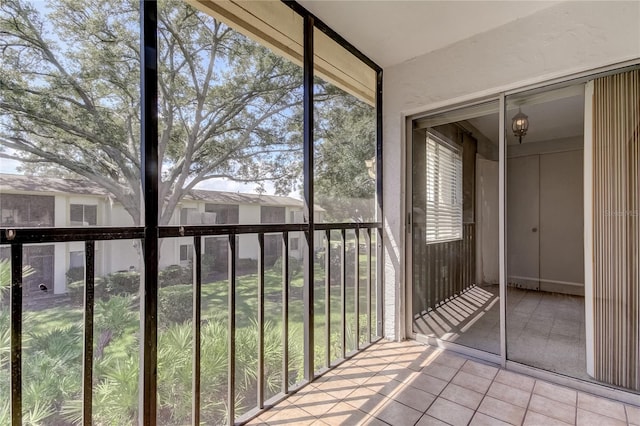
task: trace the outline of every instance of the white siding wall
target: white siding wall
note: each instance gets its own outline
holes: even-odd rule
[[[640,2],[578,2],[565,2],[535,14],[384,70],[384,154],[385,256],[385,336],[392,339],[402,338],[405,334],[401,299],[405,293],[404,277],[405,153],[405,116],[455,102],[468,100],[533,83],[640,57]]]

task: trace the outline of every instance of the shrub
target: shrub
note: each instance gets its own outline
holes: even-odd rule
[[[138,293],[140,284],[140,273],[137,271],[129,271],[127,272],[117,272],[109,274],[105,277],[106,291],[108,295],[125,295]]]
[[[71,283],[84,280],[84,267],[81,266],[77,267],[70,267],[66,274],[67,284],[71,284]]]
[[[302,274],[303,270],[303,262],[297,258],[289,256],[289,269],[290,279],[292,280]],[[275,262],[272,269],[278,273],[282,270],[282,257],[279,257]]]
[[[192,319],[193,311],[193,298],[191,285],[176,285],[171,287],[160,289],[158,297],[158,316],[160,321],[165,324],[171,324],[182,323]]]
[[[84,293],[85,285],[84,278],[80,279],[80,280],[72,282],[67,285],[67,292],[71,298],[71,302],[77,305],[82,305],[84,301]],[[102,295],[104,292],[104,280],[101,276],[94,279],[94,294],[98,295]]]
[[[193,278],[192,271],[193,271],[191,266],[187,267],[183,267],[179,265],[171,265],[159,272],[158,276],[159,282],[159,287],[165,287],[177,285],[182,284],[188,284],[192,282]]]
[[[249,271],[253,272],[257,270],[257,261],[256,259],[246,258],[239,258],[236,262],[236,268],[240,273]]]

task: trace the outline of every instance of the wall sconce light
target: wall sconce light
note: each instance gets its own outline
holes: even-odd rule
[[[529,125],[528,116],[522,113],[519,108],[518,113],[513,117],[512,122],[512,130],[515,136],[519,138],[519,143],[523,142],[522,141],[522,137],[526,135]]]

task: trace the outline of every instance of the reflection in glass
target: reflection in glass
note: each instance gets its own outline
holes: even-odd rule
[[[302,174],[302,68],[280,52],[264,46],[265,42],[253,34],[249,37],[246,30],[235,28],[238,23],[206,6],[196,9],[187,2],[158,2],[159,64],[158,76],[160,128],[159,163],[161,167],[161,181],[159,186],[160,224],[168,224],[179,219],[192,225],[206,224],[273,223],[273,216],[268,213],[261,221],[261,212],[238,212],[237,206],[263,204],[278,208],[288,205],[301,205],[299,200],[289,199],[282,203],[268,196],[299,196]],[[277,16],[291,17],[291,25],[302,24],[302,19],[278,2],[263,2],[252,6]],[[183,208],[197,208],[195,212],[182,214],[177,207],[181,201]],[[205,209],[184,201],[200,200],[208,203]],[[284,217],[276,221],[285,224]]]
[[[554,90],[541,90],[507,97],[506,109],[507,173],[506,203],[507,259],[507,358],[514,361],[579,378],[587,378],[585,352],[583,181],[584,111],[584,85],[576,85]],[[520,113],[528,115],[529,125],[526,135],[520,137],[511,131],[511,121]]]
[[[10,311],[11,307],[10,298],[11,274],[10,259],[10,246],[0,246],[0,424],[6,424],[10,423],[10,340]]]
[[[498,198],[498,102],[492,102],[414,121],[412,148],[412,175],[413,295],[413,331],[429,339],[440,339],[497,354],[499,353]]]
[[[314,180],[315,202],[324,210],[315,212],[315,222],[367,222],[375,220],[376,134],[376,120],[375,99],[376,75],[374,71],[321,31],[314,29],[315,72],[314,99],[314,150],[315,159]],[[332,67],[339,64],[342,68],[337,71]],[[334,63],[324,62],[329,58]]]
[[[0,25],[4,28],[0,48],[4,52],[0,67],[3,78],[3,101],[0,107],[0,149],[5,157],[0,164],[0,189],[9,189],[12,194],[3,194],[0,201],[2,226],[30,227],[107,226],[129,226],[141,224],[140,127],[140,60],[139,11],[136,3],[122,4],[102,2],[100,6],[90,3],[25,1],[21,2],[3,2],[0,12]]]

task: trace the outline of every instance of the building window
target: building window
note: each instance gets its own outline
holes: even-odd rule
[[[190,243],[186,245],[180,245],[179,249],[180,253],[180,262],[183,263],[191,261],[193,258],[193,247]]]
[[[293,250],[299,250],[299,238],[297,237],[290,239],[290,249]]]
[[[97,205],[71,204],[70,207],[70,226],[93,226],[97,225]]]
[[[462,238],[462,164],[461,153],[453,144],[434,132],[428,131],[426,139],[426,240],[429,243],[458,239]]]
[[[205,204],[205,213],[215,213],[215,224],[239,224],[239,205],[223,204]]]
[[[14,194],[3,194],[0,198],[0,207],[2,226],[13,227],[50,227],[54,226],[54,196],[49,196]]]
[[[78,268],[82,267],[83,268],[85,263],[84,260],[84,252],[82,251],[73,251],[69,253],[69,268]]]
[[[261,206],[261,223],[286,223],[286,211],[285,207],[267,206]]]

